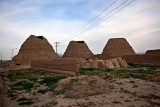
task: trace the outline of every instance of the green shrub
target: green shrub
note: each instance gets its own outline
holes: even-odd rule
[[[80,80],[78,79],[70,79],[70,82],[78,82]]]
[[[22,89],[29,90],[32,88],[33,88],[33,83],[31,83],[27,81],[24,80],[24,81],[17,82],[16,85],[17,86],[22,86],[24,88]]]
[[[59,80],[66,78],[65,76],[56,76],[54,77],[44,77],[42,81],[38,82],[41,84],[44,84],[49,85],[57,83]]]
[[[47,89],[42,89],[37,91],[39,92],[37,93],[46,93],[47,91]]]

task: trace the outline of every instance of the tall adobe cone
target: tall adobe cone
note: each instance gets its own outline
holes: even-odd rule
[[[93,54],[89,49],[87,45],[84,41],[71,41],[68,46],[63,56],[63,58],[81,58],[88,59],[93,58]]]
[[[103,56],[115,56],[130,55],[135,55],[135,53],[133,49],[130,45],[125,38],[113,38],[109,39],[108,43],[106,45],[103,50],[102,55]]]
[[[157,50],[147,50],[145,54],[148,55],[160,55],[160,49],[155,49]]]
[[[12,60],[11,66],[12,65],[31,65],[31,60],[40,59],[58,58],[60,58],[55,52],[53,49],[53,48],[49,42],[48,43],[47,39],[42,36],[38,36],[32,35],[31,36],[30,35],[22,45],[19,51],[18,55],[15,56]]]

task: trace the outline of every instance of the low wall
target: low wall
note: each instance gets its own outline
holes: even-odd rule
[[[122,59],[124,59],[129,63],[143,64],[157,65],[160,65],[160,55],[129,55],[127,56],[122,56]]]
[[[125,56],[120,56],[121,58],[126,60],[128,64],[129,63],[142,64],[159,65],[160,65],[160,55],[123,55]],[[95,54],[95,58],[106,60],[115,58],[118,56],[104,56],[100,55],[96,56]]]
[[[0,76],[0,107],[3,107],[3,100],[1,94],[2,96],[3,86],[1,75]]]
[[[43,70],[51,72],[58,74],[66,75],[70,76],[74,76],[79,75],[79,60],[77,59],[71,58],[73,59],[69,58],[62,58],[58,59],[53,59],[37,60],[32,60],[31,63],[31,68],[34,69],[39,70]]]

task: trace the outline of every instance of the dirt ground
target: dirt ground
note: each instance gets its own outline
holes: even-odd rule
[[[150,72],[150,68],[142,68],[143,70],[138,71],[136,77],[130,74],[125,73],[128,77],[124,77],[123,78],[124,74],[119,76],[120,73],[117,76],[117,72],[99,72],[103,70],[92,70],[90,71],[86,70],[86,72],[96,72],[97,74],[92,75],[82,73],[81,72],[82,76],[72,77],[67,77],[55,75],[51,73],[47,73],[43,71],[34,71],[29,69],[25,70],[1,72],[2,79],[4,90],[2,93],[3,103],[4,101],[3,107],[160,107],[160,75],[159,68],[152,70],[154,72]],[[71,97],[67,95],[69,90],[71,92],[68,94],[75,94],[77,93],[85,95],[79,98],[75,97]],[[84,91],[90,92],[89,91],[94,89],[93,85],[97,90],[99,87],[99,91],[97,91],[93,94],[84,93]],[[61,91],[55,91],[56,87],[61,85],[64,86]],[[130,72],[137,72],[137,71],[132,71],[140,68],[129,68]],[[81,86],[80,87],[77,92],[74,90],[77,85]],[[85,76],[86,80],[83,82],[81,77]],[[101,81],[105,81],[105,84],[100,85]],[[61,81],[65,81],[63,85]],[[67,84],[70,84],[70,86],[67,87]],[[147,73],[143,74],[145,73],[141,71],[145,71]],[[122,70],[120,72],[123,72],[123,68]]]

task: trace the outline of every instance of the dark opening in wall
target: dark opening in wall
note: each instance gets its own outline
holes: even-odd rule
[[[77,43],[84,43],[84,41],[77,41]]]
[[[20,66],[22,64],[17,64],[15,65]]]
[[[42,40],[43,40],[43,36],[37,36],[37,38],[41,39]]]

